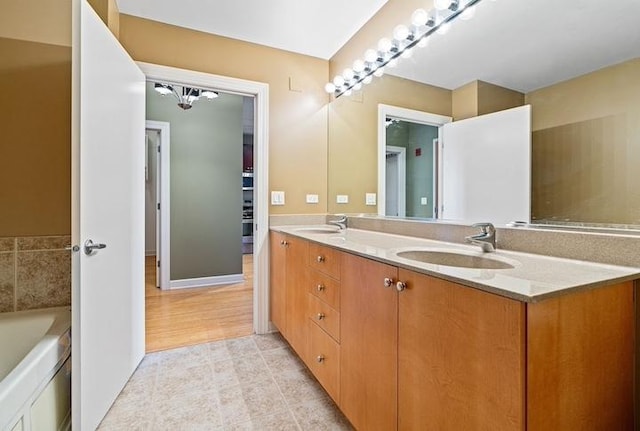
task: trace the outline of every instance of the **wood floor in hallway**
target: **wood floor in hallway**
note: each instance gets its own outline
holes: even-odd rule
[[[155,287],[155,256],[146,257],[145,273],[146,321],[146,352],[152,352],[209,342],[224,339],[246,336],[253,333],[253,255],[243,255],[243,266],[244,282],[226,286],[170,290],[161,290]]]

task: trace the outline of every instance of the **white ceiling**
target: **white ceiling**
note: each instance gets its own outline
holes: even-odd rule
[[[366,22],[385,4],[388,0],[268,0],[228,0],[224,1],[202,0],[117,0],[120,12],[170,24],[312,56],[327,59],[331,58],[353,35]]]
[[[476,16],[469,21],[456,21],[447,35],[434,35],[427,47],[416,50],[412,59],[401,59],[397,68],[386,70],[390,74],[450,89],[454,89],[478,79],[523,92],[527,92],[633,58],[640,57],[640,0],[505,0],[491,1],[485,0],[477,5]]]

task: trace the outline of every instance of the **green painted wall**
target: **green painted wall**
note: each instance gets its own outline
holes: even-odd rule
[[[154,91],[151,83],[147,85],[147,120],[169,121],[171,145],[170,164],[171,280],[208,277],[242,273],[242,176],[242,96],[223,94],[211,101],[205,99],[194,102],[192,109],[185,111],[178,107],[176,99],[171,96],[161,96]]]

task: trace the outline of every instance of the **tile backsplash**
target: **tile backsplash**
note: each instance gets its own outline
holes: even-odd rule
[[[8,237],[0,238],[0,312],[7,312],[70,305],[71,299],[71,253],[64,248],[70,244],[70,236],[37,236],[35,237]]]

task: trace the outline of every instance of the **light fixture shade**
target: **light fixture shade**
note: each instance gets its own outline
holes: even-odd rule
[[[155,83],[154,86],[155,91],[164,96],[165,95],[172,94],[173,90],[171,86],[158,83]]]
[[[372,63],[376,62],[378,58],[378,53],[376,50],[372,49],[368,49],[365,53],[364,56],[366,62]]]
[[[404,25],[399,25],[397,26],[396,26],[393,32],[394,39],[398,41],[404,41],[409,35],[409,29]]]
[[[336,89],[336,86],[332,83],[330,82],[326,84],[325,87],[324,86],[326,92],[330,94],[334,93]]]
[[[211,90],[206,90],[206,89],[201,91],[201,96],[204,97],[205,97],[210,100],[215,98],[219,97],[219,93]]]

